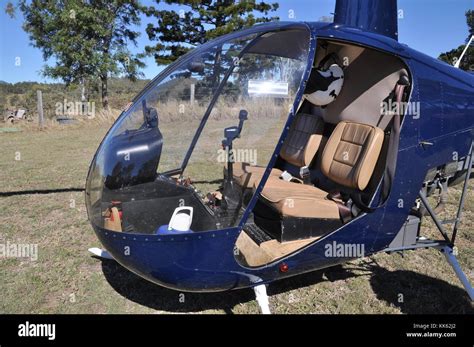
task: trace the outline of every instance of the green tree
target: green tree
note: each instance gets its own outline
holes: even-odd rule
[[[462,45],[457,48],[451,50],[440,55],[439,59],[446,62],[450,64],[455,64],[457,60],[461,55],[466,45]],[[472,45],[468,49],[461,62],[460,67],[461,69],[466,70],[474,71],[474,48]],[[465,14],[468,27],[469,35],[466,40],[466,44],[474,33],[474,10],[468,10]]]
[[[137,55],[131,54],[127,46],[131,43],[135,45],[139,33],[132,28],[140,24],[140,12],[142,8],[138,0],[52,0],[34,1],[20,0],[19,7],[24,16],[25,20],[23,27],[28,34],[35,47],[41,49],[45,62],[52,58],[53,63],[45,66],[43,72],[45,76],[63,80],[67,85],[74,84],[82,84],[84,91],[85,85],[93,87],[95,83],[100,83],[103,108],[108,108],[108,81],[111,76],[122,74],[133,80],[141,75],[140,70],[144,65]]]
[[[5,13],[13,19],[15,18],[15,8],[13,4],[14,3],[8,2],[5,7]]]
[[[254,0],[243,0],[239,1],[229,0],[154,0],[157,4],[161,3],[181,5],[181,9],[177,11],[169,10],[161,10],[151,6],[145,8],[146,16],[154,16],[157,20],[157,27],[150,23],[146,29],[149,39],[158,42],[154,45],[145,47],[146,54],[153,55],[158,65],[169,64],[196,46],[221,35],[259,23],[278,19],[278,17],[268,17],[269,13],[278,9],[278,3],[269,4],[262,1],[258,2]],[[219,52],[217,50],[215,60],[217,67],[220,61]]]

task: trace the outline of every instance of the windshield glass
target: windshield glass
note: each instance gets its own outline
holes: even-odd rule
[[[164,230],[188,229],[193,232],[211,230],[237,225],[252,194],[253,187],[257,185],[270,159],[285,124],[307,64],[310,36],[308,29],[293,29],[281,31],[253,34],[202,47],[181,60],[158,77],[117,121],[104,139],[91,166],[86,188],[86,196],[89,218],[95,226],[112,230],[141,233],[157,233]],[[260,176],[254,175],[252,182],[246,181],[246,171],[261,170]]]

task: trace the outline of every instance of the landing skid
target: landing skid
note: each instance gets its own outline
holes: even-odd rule
[[[269,300],[266,289],[266,285],[263,284],[256,286],[253,288],[256,296],[256,300],[259,305],[262,314],[271,314],[271,312],[269,306]]]
[[[269,300],[266,289],[266,285],[263,284],[253,287],[256,296],[256,300],[261,310],[262,314],[271,314],[269,306]],[[105,259],[114,260],[110,253],[103,249],[98,248],[94,247],[87,250],[93,255]]]
[[[433,248],[437,249],[443,253],[446,259],[453,269],[472,301],[474,301],[474,290],[469,280],[461,268],[458,262],[454,251],[455,247],[454,245],[458,229],[462,219],[462,214],[467,194],[468,183],[471,174],[474,154],[474,143],[472,143],[466,162],[467,162],[467,171],[460,199],[455,220],[445,221],[441,221],[436,212],[430,205],[426,195],[423,190],[418,194],[421,202],[436,226],[444,240],[429,240],[418,238],[415,244],[406,246],[396,247],[390,247],[382,250],[386,252],[400,252],[408,250],[412,250],[422,248]],[[454,223],[450,237],[444,225]]]
[[[88,251],[93,254],[93,255],[101,258],[110,260],[114,260],[114,259],[110,253],[103,249],[101,249],[96,247],[92,247],[94,248],[89,248]]]
[[[474,152],[474,143],[471,143],[471,147],[467,158],[468,167],[461,195],[455,221],[449,221],[447,223],[454,222],[452,233],[451,234],[451,239],[443,225],[444,223],[440,221],[435,211],[430,206],[426,196],[422,190],[419,195],[422,202],[445,241],[443,247],[438,247],[444,254],[448,262],[453,268],[457,276],[463,285],[471,300],[474,301],[474,295],[473,288],[460,266],[453,251],[459,225],[462,219],[462,214],[467,194],[468,182],[470,178],[472,168]]]
[[[472,301],[474,301],[474,290],[467,277],[461,268],[454,253],[452,248],[448,246],[446,246],[442,248],[442,252],[443,252],[448,262],[452,267],[460,281],[463,285],[471,300]]]

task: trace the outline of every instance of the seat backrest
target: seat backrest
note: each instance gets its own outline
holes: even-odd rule
[[[287,136],[280,152],[280,157],[289,163],[298,167],[309,166],[314,158],[319,148],[322,137],[324,122],[320,117],[313,115],[304,113],[300,113],[296,115],[294,120],[290,127],[289,132]]]
[[[369,182],[380,154],[384,139],[384,133],[381,129],[374,126],[358,123],[343,121],[338,124],[329,138],[322,154],[321,169],[322,173],[331,180],[346,187],[362,191],[366,188]]]
[[[361,52],[348,52],[355,56],[348,58],[349,63],[344,70],[344,86],[336,99],[321,111],[321,115],[326,123],[336,124],[342,121],[358,122],[376,126],[379,121],[381,114],[381,104],[392,92],[396,84],[402,75],[408,75],[403,63],[397,58],[374,50],[366,49]],[[341,50],[338,54],[341,59],[346,56],[345,51]]]

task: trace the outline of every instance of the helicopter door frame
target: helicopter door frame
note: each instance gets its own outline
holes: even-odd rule
[[[195,133],[189,148],[182,163],[180,168],[181,172],[181,178],[187,166],[196,145],[200,137],[210,115],[217,101],[220,96],[223,89],[229,78],[235,69],[236,64],[232,64],[228,69],[219,85],[217,87],[215,91],[200,123],[198,128]],[[237,55],[238,59],[240,59],[242,55],[243,50]],[[217,45],[222,49],[223,44]]]
[[[227,70],[224,75],[222,81],[218,85],[213,94],[208,106],[194,135],[189,148],[188,149],[182,163],[179,168],[178,168],[164,172],[163,175],[170,176],[179,174],[181,179],[188,164],[193,152],[196,145],[198,141],[213,109],[225,85],[237,66],[236,64],[232,64]],[[237,60],[240,60],[250,44],[255,41],[256,37],[257,38],[268,32],[262,32],[246,45],[237,56]],[[224,42],[215,46],[222,50]]]
[[[238,65],[234,63],[230,65],[226,72],[225,72],[222,80],[218,85],[213,95],[197,129],[194,135],[191,143],[180,167],[176,169],[166,172],[166,174],[179,174],[182,176],[187,166],[208,119],[228,80]],[[259,38],[271,32],[280,32],[290,30],[307,30],[309,42],[308,46],[311,47],[312,41],[315,37],[311,29],[306,25],[290,25],[286,27],[273,27],[263,28],[259,27],[255,30],[249,31],[247,36],[254,35],[256,36],[246,44],[235,58],[237,58],[237,62],[252,48]],[[222,47],[230,38],[226,39],[226,36],[223,36],[220,43],[215,43],[216,46]],[[308,58],[309,60],[309,55],[314,54],[315,49],[308,52]],[[235,38],[246,37],[244,34],[239,36],[235,36]]]
[[[180,175],[182,176],[187,166],[199,139],[211,113],[225,86],[228,80],[239,64],[233,63],[229,67],[225,73],[222,80],[218,85],[211,99],[197,130],[196,131],[183,161],[180,168],[172,171],[177,172],[177,170],[180,170]],[[246,44],[235,58],[238,63],[241,59],[259,38],[268,33],[273,31],[271,30],[267,30],[265,31],[253,33],[255,36],[251,41]],[[226,42],[224,41],[217,45],[222,51],[223,44]],[[281,29],[281,31],[288,30],[292,30],[290,29]]]

